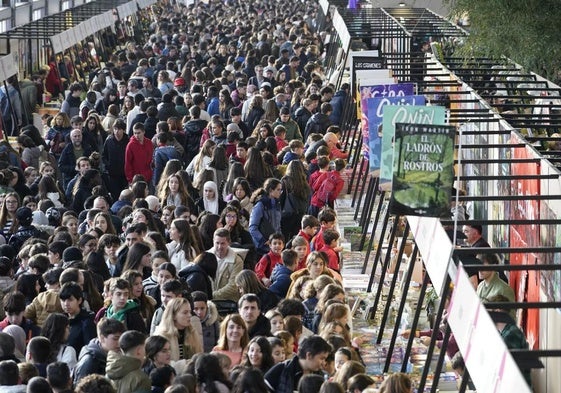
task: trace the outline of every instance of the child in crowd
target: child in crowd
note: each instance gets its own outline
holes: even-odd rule
[[[208,353],[211,352],[213,347],[217,344],[220,332],[220,325],[218,311],[213,302],[209,300],[207,294],[201,291],[195,291],[191,294],[193,299],[193,313],[200,319],[202,327],[203,337],[204,352]]]
[[[34,365],[37,369],[39,373],[39,376],[46,378],[47,376],[47,367],[49,363],[51,355],[51,343],[46,337],[38,336],[32,338],[29,342],[27,349],[26,360]]]
[[[146,334],[133,330],[129,330],[122,334],[119,340],[119,345],[121,352],[114,351],[110,351],[107,358],[106,375],[113,383],[118,393],[133,392],[151,392],[151,382],[148,376],[143,372],[142,367],[146,357],[145,344]]]
[[[265,314],[266,318],[270,320],[269,321],[271,326],[271,334],[273,334],[277,332],[278,331],[284,330],[284,320],[282,314],[275,309],[271,309]]]
[[[285,359],[287,360],[291,359],[295,356],[294,349],[294,344],[295,340],[291,333],[285,330],[275,332],[274,336],[282,340],[282,341],[284,345]]]
[[[130,298],[131,294],[131,290],[129,282],[127,280],[120,278],[111,278],[109,286],[109,294],[111,298],[111,302],[109,306],[100,310],[95,318],[98,320],[102,317],[114,318],[124,323],[127,330],[136,330],[145,333],[147,328],[139,309],[139,304]]]
[[[284,250],[282,253],[282,263],[276,265],[273,269],[271,276],[271,285],[268,289],[281,299],[287,296],[286,295],[291,283],[290,275],[295,271],[298,260],[298,255],[296,251],[292,250]]]
[[[274,128],[273,132],[275,136],[276,145],[279,152],[285,148],[287,146],[289,146],[289,144],[286,140],[286,129],[284,126],[278,125]]]
[[[37,324],[41,328],[44,322],[50,314],[63,312],[59,297],[60,285],[59,281],[63,270],[62,268],[53,268],[44,273],[42,276],[45,282],[47,290],[38,294],[36,298],[26,308],[25,313],[25,317]]]
[[[306,261],[310,251],[310,246],[303,236],[296,236],[291,242],[292,248],[297,254],[297,265],[295,271],[298,271],[306,267]]]
[[[318,219],[320,223],[320,228],[318,232],[314,238],[311,242],[310,246],[312,251],[317,251],[323,248],[325,244],[323,237],[323,232],[326,230],[335,228],[336,218],[336,214],[334,210],[329,208],[325,208],[320,211],[318,215]],[[342,250],[336,250],[338,252]]]
[[[302,237],[306,244],[306,253],[304,258],[311,252],[310,245],[312,240],[319,230],[320,224],[319,220],[315,216],[311,215],[303,215],[301,222],[301,228],[296,237]],[[294,249],[299,253],[299,263],[296,271],[305,267],[305,260],[301,263],[303,256],[300,253],[298,249]],[[300,244],[298,245],[294,244],[294,239],[292,242],[291,249],[300,246]]]
[[[302,320],[295,316],[287,316],[284,321],[285,323],[285,329],[291,334],[294,339],[293,350],[294,353],[298,353],[298,344],[303,331],[303,327]]]
[[[341,172],[346,167],[346,162],[342,159],[336,159],[334,162],[334,169],[317,177],[312,187],[313,192],[308,212],[313,215],[315,215],[325,206],[334,207],[334,202],[337,198],[342,190],[344,185],[344,181],[341,176]]]
[[[280,233],[272,233],[269,238],[269,243],[270,251],[261,258],[255,267],[255,272],[257,276],[267,288],[271,285],[271,275],[276,265],[282,263],[281,253],[284,248],[285,241],[284,236]]]
[[[304,145],[302,141],[295,139],[290,141],[289,145],[290,151],[285,154],[282,163],[283,165],[287,165],[290,161],[295,160],[301,160],[303,156],[304,152]]]
[[[338,272],[340,271],[340,259],[338,254],[335,250],[341,248],[338,246],[338,242],[340,235],[336,230],[332,229],[326,229],[322,234],[323,239],[325,244],[319,251],[324,253],[327,255],[328,263],[329,268]]]
[[[165,251],[157,251],[152,254],[151,259],[151,263],[152,271],[151,275],[142,281],[144,291],[148,294],[152,290],[159,285],[158,282],[158,275],[160,266],[164,263],[169,262],[169,258],[167,258]]]

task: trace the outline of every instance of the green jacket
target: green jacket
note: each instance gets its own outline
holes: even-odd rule
[[[140,360],[136,358],[124,355],[114,351],[110,351],[107,357],[106,375],[111,381],[118,393],[149,393],[151,390],[151,381],[141,368],[142,364]]]

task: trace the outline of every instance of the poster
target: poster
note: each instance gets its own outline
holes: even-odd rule
[[[363,81],[359,81],[361,84],[359,88],[360,92],[360,103],[361,113],[360,113],[363,144],[362,146],[363,154],[366,159],[370,159],[369,150],[369,141],[368,112],[367,100],[370,98],[399,97],[410,96],[414,94],[414,84],[410,83],[398,84],[362,84]]]
[[[395,123],[402,123],[431,124],[445,125],[445,108],[437,106],[389,106],[384,109],[383,118],[382,145],[380,172],[380,188],[388,192],[391,188],[393,166],[393,142],[395,131]]]
[[[370,158],[369,160],[370,170],[374,176],[379,176],[381,156],[381,129],[383,117],[383,107],[391,105],[425,105],[425,96],[415,95],[414,96],[380,97],[371,98],[367,99],[367,117],[369,134],[368,138],[369,144]]]
[[[454,147],[455,127],[441,125],[396,123],[395,128],[395,134],[392,188],[390,203],[390,213],[398,215],[414,215],[434,217],[439,217],[450,212],[451,190],[453,186],[454,178],[453,166],[454,162]]]

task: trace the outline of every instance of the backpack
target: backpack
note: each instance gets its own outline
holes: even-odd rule
[[[332,202],[336,199],[336,195],[333,194],[335,190],[339,179],[332,171],[328,172],[316,181],[316,184],[320,183],[320,185],[316,192],[317,196],[319,200],[328,204]]]

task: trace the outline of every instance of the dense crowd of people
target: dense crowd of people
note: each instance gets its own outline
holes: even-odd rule
[[[328,17],[324,31],[319,31],[317,2],[245,2],[231,0],[187,7],[162,1],[154,6],[148,43],[129,43],[88,76],[87,84],[74,79],[73,63],[63,62],[64,70],[54,62],[32,76],[37,98],[69,91],[56,115],[43,117],[42,131],[17,115],[4,120],[4,130],[17,129],[17,149],[5,141],[0,143],[0,279],[2,302],[0,329],[0,392],[245,392],[362,392],[374,383],[365,370],[351,335],[352,323],[339,270],[339,236],[333,203],[342,190],[347,153],[339,145],[343,109],[349,93],[348,83],[336,88],[325,79],[323,64],[330,25]],[[396,393],[411,391],[411,380],[397,373],[386,381],[382,391]],[[22,94],[23,103],[10,99],[10,105],[34,106]],[[5,113],[24,114],[30,111],[12,110]],[[7,90],[18,82],[10,79]]]

